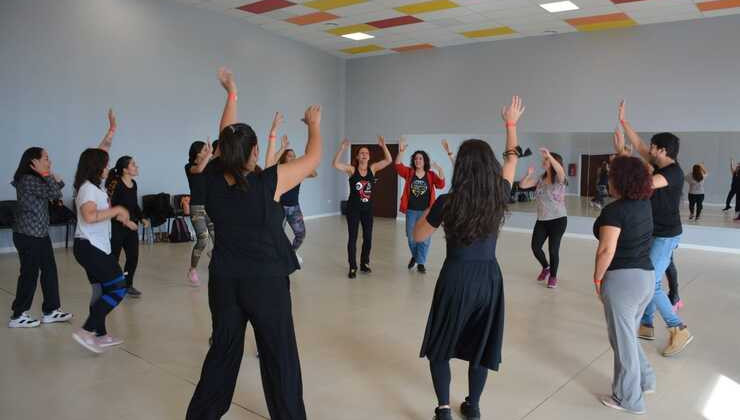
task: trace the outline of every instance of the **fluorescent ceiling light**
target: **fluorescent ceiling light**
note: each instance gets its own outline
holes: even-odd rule
[[[374,38],[374,36],[365,33],[359,32],[355,32],[357,33],[353,33],[342,35],[342,37],[343,37],[357,41],[369,39]]]
[[[555,2],[550,3],[540,4],[540,6],[549,12],[554,13],[562,12],[567,11],[577,10],[580,8],[571,1],[561,1]]]

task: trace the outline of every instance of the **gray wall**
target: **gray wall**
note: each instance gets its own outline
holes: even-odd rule
[[[188,190],[183,168],[191,141],[207,137],[216,138],[225,95],[216,78],[216,69],[224,64],[233,68],[240,89],[239,119],[252,125],[263,142],[275,111],[280,110],[287,116],[284,130],[299,151],[305,144],[305,126],[299,120],[308,104],[317,103],[324,105],[322,132],[328,144],[341,136],[344,130],[345,64],[341,59],[269,33],[234,17],[164,1],[138,0],[3,0],[0,4],[0,118],[2,152],[0,158],[0,199],[15,199],[15,192],[8,183],[24,149],[39,145],[49,150],[55,171],[67,181],[65,200],[71,199],[71,183],[79,154],[85,147],[95,146],[107,128],[106,109],[112,106],[118,114],[119,128],[112,151],[113,160],[123,154],[133,155],[141,167],[140,194],[164,191],[178,194]],[[302,190],[302,205],[306,216],[338,211],[337,191],[343,180],[330,166],[330,158],[323,159],[319,180],[307,181]],[[0,248],[11,246],[8,235],[1,234]]]
[[[740,131],[740,86],[738,82],[740,26],[740,15],[701,20],[642,26],[634,28],[594,33],[572,33],[549,37],[526,38],[353,60],[347,64],[347,134],[355,141],[370,141],[378,131],[391,138],[407,133],[425,134],[440,133],[496,133],[502,130],[499,111],[513,93],[522,96],[528,108],[520,126],[523,132],[588,132],[613,130],[616,122],[616,106],[618,98],[628,98],[629,116],[635,128],[646,131]]]

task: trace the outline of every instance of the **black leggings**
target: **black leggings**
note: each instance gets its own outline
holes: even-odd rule
[[[229,409],[235,388],[243,355],[246,324],[252,322],[257,346],[264,393],[270,418],[274,420],[306,420],[302,391],[301,372],[293,321],[288,277],[251,276],[247,275],[237,277],[218,275],[214,269],[209,269],[209,283],[213,283],[214,318],[215,326],[213,341],[204,361],[201,376],[187,411],[186,420],[219,420]]]
[[[736,194],[736,189],[734,185],[732,185],[726,199],[726,203],[725,208],[727,208],[727,209],[731,208],[731,203]],[[736,200],[736,207],[737,209],[737,204],[738,200]]]
[[[704,194],[688,194],[689,205],[690,213],[693,217],[694,213],[697,219],[700,215],[703,209],[703,203],[705,196]],[[696,208],[696,213],[694,212]]]
[[[138,265],[139,249],[139,241],[138,232],[127,228],[117,221],[112,221],[112,232],[111,245],[113,258],[118,262],[122,248],[126,255],[126,260],[124,268],[124,273],[126,277],[126,281],[127,287],[132,287],[136,269]]]
[[[49,314],[60,307],[60,302],[57,269],[51,241],[49,236],[38,238],[14,232],[12,238],[20,259],[20,274],[18,280],[15,299],[12,304],[12,319],[20,317],[22,313],[30,309],[39,279],[39,271],[43,298],[42,310],[44,314]]]
[[[665,274],[668,281],[669,290],[668,297],[672,305],[674,305],[680,300],[678,288],[678,275],[676,267],[673,260],[673,256],[671,256],[670,263],[666,270]]]
[[[357,270],[356,253],[356,246],[360,222],[362,225],[363,239],[360,263],[364,266],[370,264],[370,253],[372,245],[373,216],[371,211],[355,211],[351,209],[347,212],[348,236],[348,241],[347,245],[348,259],[350,269]]]
[[[435,361],[430,361],[430,370],[434,387],[438,400],[438,405],[441,406],[449,405],[449,391],[451,379],[449,360]],[[478,407],[480,398],[485,385],[488,373],[488,368],[479,365],[475,366],[469,364],[468,374],[469,386],[469,393],[468,400],[473,407]]]
[[[106,254],[86,240],[77,237],[74,242],[73,251],[76,260],[85,270],[93,290],[90,306],[90,315],[83,325],[83,329],[89,332],[95,332],[99,337],[107,334],[105,320],[107,316],[124,298],[127,290],[123,273],[111,254]]]
[[[549,267],[551,277],[557,277],[557,273],[559,264],[559,253],[561,240],[566,230],[567,224],[567,217],[560,217],[562,218],[544,221],[538,220],[534,227],[531,243],[532,250],[536,258],[544,269]],[[542,250],[545,240],[548,240],[548,247],[550,259],[550,264]]]

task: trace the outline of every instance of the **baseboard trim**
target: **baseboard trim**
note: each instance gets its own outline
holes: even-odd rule
[[[13,253],[17,253],[16,247],[12,246],[14,247],[4,247],[0,248],[0,254]],[[61,241],[62,242],[53,242],[52,245],[53,248],[64,248],[65,246],[65,242]],[[73,240],[69,240],[69,245],[71,246],[73,242]]]
[[[304,216],[304,220],[311,220],[329,217],[334,216],[341,215],[341,212],[333,212],[329,213],[325,213],[308,216]]]

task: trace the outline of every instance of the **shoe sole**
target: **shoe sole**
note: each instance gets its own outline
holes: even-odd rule
[[[695,336],[691,335],[693,336],[690,336],[686,343],[678,350],[676,352],[668,354],[664,353],[663,354],[664,357],[672,357],[678,355],[684,351],[693,340]]]
[[[619,405],[615,402],[611,404],[609,404],[605,399],[599,398],[600,402],[606,407],[611,408],[617,411],[623,412],[635,415],[642,415],[646,414],[646,411],[636,411],[627,409]]]
[[[120,342],[112,344],[98,344],[99,347],[102,348],[114,347],[115,346],[122,345],[123,343],[123,341]]]
[[[69,322],[73,317],[74,316],[70,314],[70,316],[66,318],[61,319],[63,318],[48,320],[48,321],[45,319],[42,320],[41,323],[46,324],[58,323],[65,322]]]
[[[648,336],[638,335],[638,338],[649,341],[654,341],[656,339],[655,336]]]
[[[103,352],[102,349],[93,347],[94,346],[89,345],[83,338],[76,334],[73,334],[73,338],[82,346],[93,353],[100,354]]]
[[[26,324],[10,325],[9,323],[8,327],[11,328],[34,328],[38,327],[41,323],[37,321],[37,323]]]
[[[657,392],[656,389],[650,389],[643,391],[644,396],[645,395],[651,395],[656,393]]]

